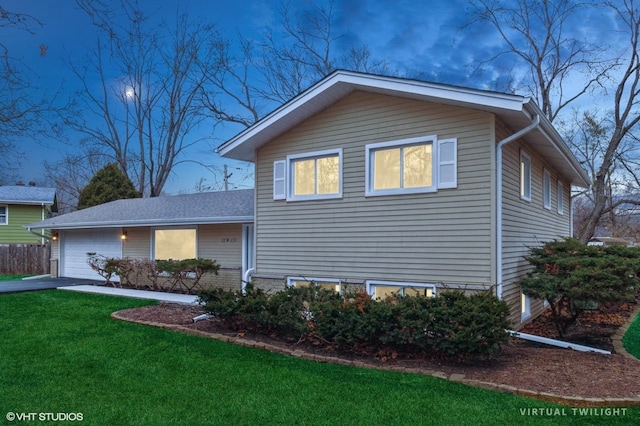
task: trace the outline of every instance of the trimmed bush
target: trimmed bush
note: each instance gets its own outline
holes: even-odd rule
[[[468,296],[458,291],[445,292],[434,299],[421,296],[399,296],[376,302],[365,291],[343,295],[312,285],[307,287],[290,287],[269,297],[263,292],[248,286],[246,293],[217,290],[200,293],[200,298],[207,311],[235,330],[248,330],[276,335],[289,340],[307,340],[324,342],[340,350],[364,354],[373,354],[382,352],[424,353],[461,359],[486,359],[498,351],[508,338],[506,331],[510,326],[508,319],[509,310],[505,302],[488,293],[478,293]]]
[[[174,291],[185,290],[191,295],[197,288],[202,277],[208,272],[218,274],[220,266],[215,260],[205,259],[163,260],[136,259],[126,258],[110,258],[94,253],[87,253],[88,257],[87,262],[96,272],[106,280],[106,285],[116,285],[137,288],[139,279],[154,290]],[[165,289],[160,286],[158,280],[165,277],[169,280],[169,288]],[[110,281],[115,276],[119,276],[120,284]]]

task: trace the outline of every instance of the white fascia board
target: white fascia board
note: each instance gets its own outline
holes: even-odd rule
[[[292,126],[293,122],[287,123],[287,118],[291,116],[293,112],[301,110],[306,106],[310,106],[307,111],[302,112],[302,118],[308,117],[355,90],[360,90],[379,93],[394,96],[403,96],[425,101],[445,104],[462,107],[483,109],[496,112],[501,111],[507,111],[516,112],[523,111],[523,105],[529,102],[528,98],[520,96],[424,82],[413,80],[342,71],[337,71],[272,112],[255,124],[221,145],[215,150],[218,154],[247,161],[254,161],[243,155],[237,155],[241,145],[265,132],[279,123],[283,123],[283,131]],[[319,100],[318,104],[310,107],[312,100]],[[326,99],[320,99],[321,95],[326,95]],[[253,152],[257,147],[253,147],[249,152]]]
[[[521,111],[528,99],[521,96],[441,84],[430,83],[417,80],[407,80],[398,78],[370,75],[365,76],[352,73],[345,73],[340,81],[371,90],[372,88],[399,94],[403,93],[423,97],[435,102],[439,100],[454,104],[459,103],[463,106],[470,107],[474,105],[486,108],[495,108],[503,110]]]
[[[101,228],[136,227],[142,227],[173,226],[196,225],[208,225],[238,223],[254,223],[254,216],[239,216],[237,217],[203,218],[197,218],[186,220],[175,220],[171,221],[161,220],[118,221],[92,222],[66,224],[58,223],[53,223],[34,226],[30,225],[24,226],[25,228],[36,229],[78,229]]]
[[[49,200],[47,201],[25,200],[0,200],[0,204],[5,205],[7,204],[12,205],[33,205],[37,206],[46,205],[52,205],[53,201]]]

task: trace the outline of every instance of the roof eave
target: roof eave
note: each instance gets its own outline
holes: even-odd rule
[[[523,107],[523,112],[530,116],[537,115],[541,117],[540,124],[540,128],[541,132],[545,138],[562,157],[566,165],[563,169],[570,179],[570,183],[575,186],[587,189],[590,185],[590,179],[587,173],[576,158],[552,124],[544,115],[538,106],[530,99]]]
[[[82,222],[74,223],[45,223],[40,222],[24,226],[24,228],[31,229],[79,229],[102,228],[139,227],[179,226],[194,225],[209,225],[239,223],[251,223],[255,220],[253,216],[236,216],[232,217],[195,218],[191,219],[157,220],[119,221]]]
[[[221,145],[216,150],[221,156],[246,161],[254,162],[256,149],[304,120],[325,109],[355,90],[362,90],[396,96],[401,96],[426,101],[464,107],[473,107],[490,111],[521,111],[527,99],[521,96],[498,93],[412,80],[342,71],[336,71],[299,95],[272,112],[255,124]]]

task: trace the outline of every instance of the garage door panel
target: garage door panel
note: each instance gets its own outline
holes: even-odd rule
[[[122,258],[122,243],[119,229],[105,229],[103,230],[71,230],[65,231],[60,235],[61,245],[61,276],[65,277],[89,279],[105,280],[87,264],[88,252],[100,254],[106,257]]]

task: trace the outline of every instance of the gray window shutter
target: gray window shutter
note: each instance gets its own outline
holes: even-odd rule
[[[286,199],[286,160],[274,161],[273,180],[273,200],[279,200]]]
[[[453,139],[448,139],[438,140],[438,188],[457,188],[457,139]]]

